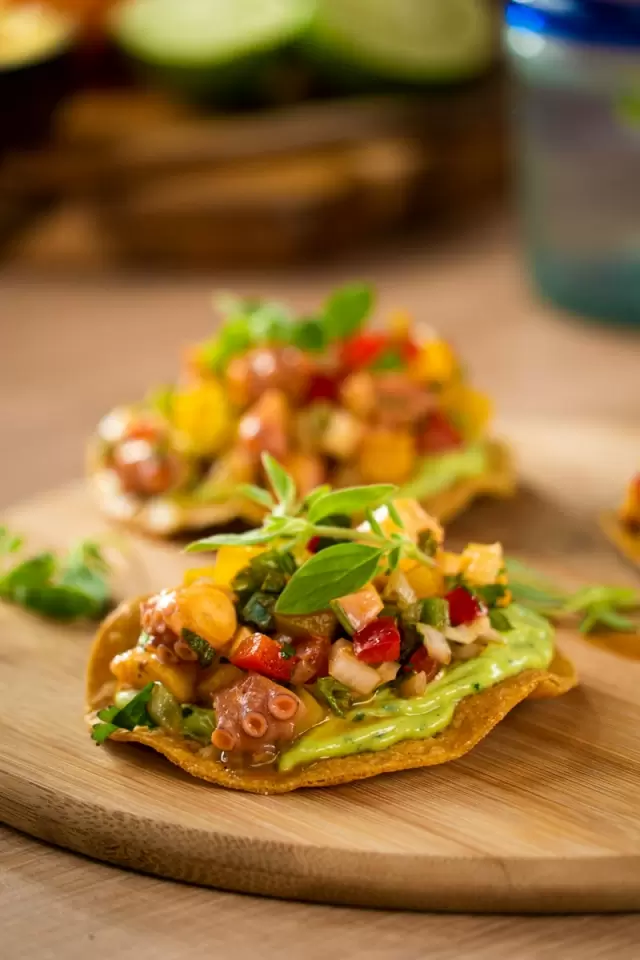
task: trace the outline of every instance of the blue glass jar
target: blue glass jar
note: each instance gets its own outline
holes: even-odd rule
[[[640,325],[640,0],[512,0],[507,7],[505,42],[515,74],[519,172],[527,249],[534,279],[541,293],[561,307],[593,318]]]

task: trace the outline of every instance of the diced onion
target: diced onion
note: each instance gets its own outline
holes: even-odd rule
[[[453,650],[454,658],[459,661],[464,661],[472,659],[482,652],[482,647],[476,643],[469,644],[456,644]]]
[[[451,649],[444,635],[433,627],[425,624],[417,624],[417,630],[421,635],[429,656],[437,662],[443,664],[449,664],[452,657]]]
[[[329,674],[335,679],[356,692],[365,695],[370,694],[380,683],[380,676],[377,670],[357,659],[353,652],[352,645],[346,641],[340,639],[332,647],[329,660]]]
[[[400,669],[400,664],[394,661],[390,661],[380,664],[376,669],[381,683],[388,683],[395,679]]]

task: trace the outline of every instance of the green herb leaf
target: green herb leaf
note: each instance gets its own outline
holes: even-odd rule
[[[380,356],[378,356],[375,360],[368,368],[374,371],[385,372],[400,371],[404,370],[407,365],[405,358],[399,349],[395,348],[385,350]]]
[[[215,659],[216,653],[212,646],[203,638],[199,635],[183,627],[181,636],[197,656],[200,667],[205,668],[211,666]]]
[[[270,542],[280,536],[280,531],[263,527],[238,534],[217,534],[191,543],[186,547],[187,552],[199,552],[215,550],[223,546],[239,546],[258,545]]]
[[[501,610],[494,608],[489,611],[489,618],[491,626],[496,630],[503,632],[509,631],[513,629],[512,625],[509,619]]]
[[[362,544],[351,542],[332,546],[313,556],[297,570],[278,599],[275,610],[280,613],[296,615],[315,612],[327,608],[332,600],[348,595],[364,587],[374,576],[383,553],[380,549]]]
[[[397,487],[388,483],[368,486],[358,486],[334,491],[325,494],[314,501],[309,509],[308,518],[311,523],[317,523],[325,517],[332,514],[341,514],[352,515],[356,513],[363,513],[368,509],[374,509],[381,505],[397,491]]]
[[[352,705],[353,701],[353,694],[349,687],[328,676],[318,679],[314,686],[315,692],[322,697],[336,715],[344,717]]]
[[[327,346],[327,339],[322,321],[314,317],[303,319],[292,325],[291,338],[294,345],[300,349],[309,352],[320,352]]]
[[[252,484],[242,484],[235,488],[237,494],[246,498],[268,509],[272,509],[275,503],[271,494],[265,489]]]
[[[296,494],[296,490],[294,481],[290,474],[268,453],[262,453],[262,464],[276,497],[280,503],[288,509],[293,504]]]
[[[0,556],[17,552],[22,546],[24,541],[21,536],[13,534],[4,526],[0,526]]]
[[[83,595],[85,599],[85,605],[84,616],[90,619],[98,619],[105,613],[109,602],[108,567],[98,544],[92,541],[83,541],[70,551],[62,567],[62,572],[58,582],[61,587],[66,587]]]
[[[346,339],[359,331],[372,309],[374,298],[372,287],[362,283],[355,283],[344,286],[335,291],[325,303],[323,311],[323,325],[326,336],[329,340]]]
[[[372,531],[376,534],[380,536],[384,537],[384,532],[373,512],[368,506],[365,511],[365,516],[368,523]]]
[[[401,530],[405,530],[405,525],[397,509],[393,500],[391,500],[386,504],[389,515],[391,519],[397,527]]]
[[[153,691],[154,683],[150,682],[135,695],[123,708],[109,707],[98,712],[97,716],[103,723],[95,725],[91,732],[92,738],[98,743],[103,743],[116,730],[120,728],[132,731],[137,726],[154,726],[153,722],[147,713],[147,706]]]
[[[329,484],[323,484],[312,491],[305,497],[303,503],[307,511],[312,507],[314,503],[322,497],[331,492],[332,488]]]
[[[265,592],[258,591],[253,594],[244,606],[240,614],[240,618],[243,623],[253,625],[264,632],[272,630],[275,626],[274,611],[276,604],[276,596]]]
[[[281,644],[281,655],[282,659],[288,660],[295,656],[295,648],[292,643],[284,640]]]
[[[501,584],[491,584],[478,587],[473,587],[473,592],[489,607],[494,607],[498,601],[504,596],[508,588]]]

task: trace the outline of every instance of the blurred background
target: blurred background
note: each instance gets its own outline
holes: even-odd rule
[[[8,364],[0,395],[0,433],[20,449],[5,471],[4,483],[13,496],[41,487],[43,456],[51,482],[80,473],[82,440],[102,413],[115,403],[142,395],[149,383],[175,376],[180,346],[212,332],[210,293],[216,286],[290,301],[295,309],[308,310],[349,277],[371,280],[379,287],[381,309],[405,307],[452,339],[473,370],[474,378],[508,414],[614,416],[636,421],[640,310],[640,4],[633,0],[228,0],[0,0],[0,315]],[[42,395],[46,389],[46,414],[68,429],[45,431]]]

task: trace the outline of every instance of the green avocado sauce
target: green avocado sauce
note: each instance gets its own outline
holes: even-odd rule
[[[399,697],[389,690],[382,691],[367,703],[359,704],[342,719],[330,719],[306,733],[279,757],[278,770],[283,773],[319,760],[371,751],[382,751],[401,741],[426,739],[442,731],[450,724],[457,706],[465,697],[478,693],[526,670],[547,668],[553,657],[553,628],[544,618],[520,606],[512,605],[505,611],[514,629],[504,634],[506,643],[492,643],[477,657],[472,660],[461,662],[446,670],[443,676],[429,685],[424,695],[409,699]]]
[[[424,458],[412,479],[403,487],[401,492],[403,497],[411,497],[421,500],[435,496],[461,480],[478,476],[485,472],[488,466],[488,457],[486,445],[479,443],[443,454]]]

